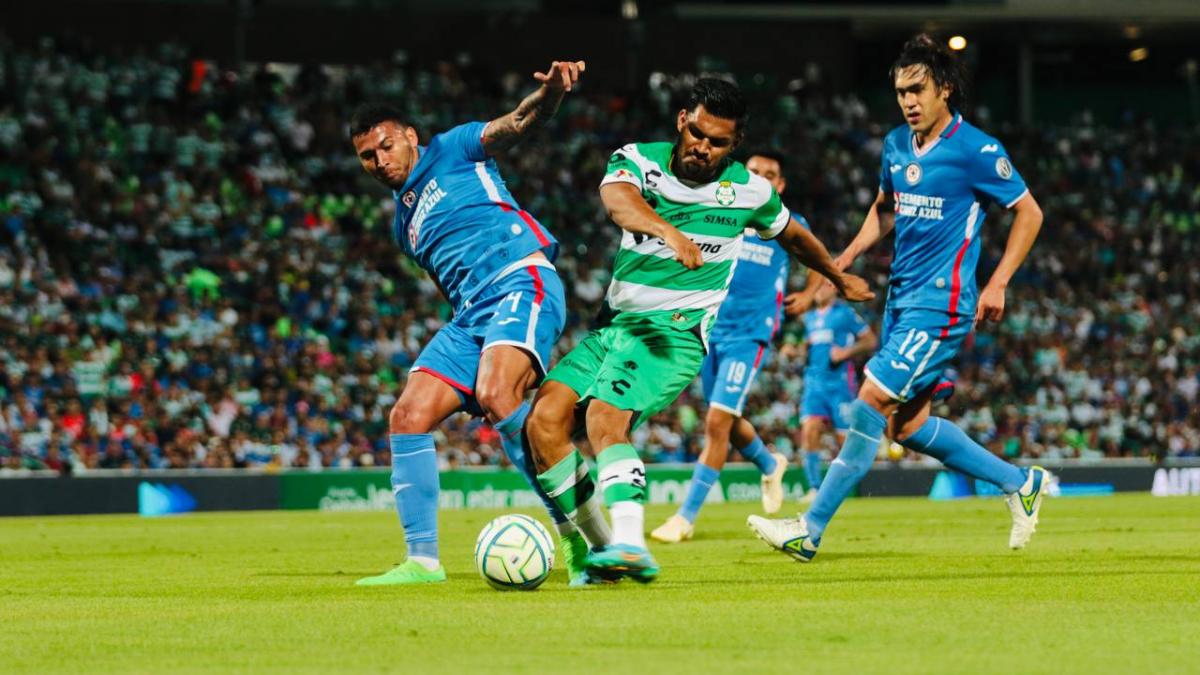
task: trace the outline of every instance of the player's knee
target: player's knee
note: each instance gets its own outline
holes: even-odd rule
[[[705,418],[705,433],[711,437],[717,437],[728,438],[732,429],[733,424],[736,419],[732,414],[726,411],[711,407]]]
[[[494,422],[504,419],[513,413],[521,403],[522,399],[512,387],[498,382],[479,382],[475,392],[475,397],[480,406]]]
[[[393,434],[417,434],[430,432],[436,424],[432,414],[422,406],[402,397],[393,405],[389,417],[389,431]]]
[[[821,422],[815,418],[809,417],[802,422],[801,437],[803,442],[807,448],[815,448],[820,439],[821,426]]]
[[[614,408],[591,405],[588,410],[586,418],[588,437],[594,449],[598,452],[612,445],[629,443],[629,430],[631,419],[631,413]]]

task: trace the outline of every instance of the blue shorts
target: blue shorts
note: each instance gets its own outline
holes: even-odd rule
[[[429,341],[416,360],[411,371],[428,373],[448,384],[458,392],[465,411],[479,415],[483,412],[473,396],[481,355],[488,348],[499,345],[514,345],[529,354],[540,383],[546,372],[552,349],[561,335],[565,322],[565,297],[562,283],[553,267],[545,263],[519,268],[496,280],[477,297],[469,307],[463,309]]]
[[[947,387],[944,375],[973,326],[973,318],[953,315],[940,311],[908,308],[902,309],[885,308],[881,336],[882,349],[866,364],[865,375],[893,399],[903,402],[919,396],[928,389],[938,387],[941,394]]]
[[[738,417],[742,415],[747,396],[756,376],[769,360],[770,349],[768,345],[754,340],[737,340],[710,344],[701,367],[701,379],[704,397],[711,407],[726,411]]]
[[[833,429],[839,432],[843,432],[849,429],[849,407],[858,393],[851,386],[847,381],[846,386],[832,387],[823,387],[813,386],[806,380],[801,403],[801,419],[805,420],[811,417],[827,419]]]

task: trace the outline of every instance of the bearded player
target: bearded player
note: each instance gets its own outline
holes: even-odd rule
[[[725,81],[700,78],[676,120],[678,136],[671,142],[627,144],[611,156],[599,193],[611,219],[623,230],[602,317],[588,336],[556,365],[539,391],[526,427],[541,486],[595,547],[585,556],[589,575],[603,579],[629,577],[645,583],[657,577],[658,567],[646,547],[644,535],[645,467],[630,440],[633,429],[670,404],[698,374],[718,310],[727,293],[744,230],[751,227],[766,239],[778,238],[784,249],[824,275],[850,300],[873,298],[863,280],[837,270],[821,242],[792,218],[769,183],[730,157],[745,133],[748,117],[746,103],[738,87]],[[570,444],[578,405],[597,461],[599,485],[593,483],[582,455]],[[608,505],[613,524],[611,533],[597,505],[600,498]]]

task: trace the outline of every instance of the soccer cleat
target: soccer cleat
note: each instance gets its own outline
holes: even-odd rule
[[[671,516],[668,520],[650,533],[650,537],[657,541],[665,543],[678,543],[691,539],[694,532],[694,526],[683,517],[677,514]]]
[[[647,549],[627,544],[612,544],[591,551],[586,558],[586,564],[589,574],[607,581],[616,581],[623,577],[628,577],[642,583],[648,583],[656,579],[659,572],[659,567]]]
[[[363,578],[356,581],[356,586],[375,586],[404,585],[446,582],[447,576],[444,567],[439,564],[438,568],[434,570],[429,570],[419,563],[412,560],[407,560],[382,575]]]
[[[776,469],[770,474],[764,474],[761,479],[762,493],[761,497],[763,510],[768,514],[773,514],[778,512],[782,506],[784,497],[783,488],[783,478],[788,466],[786,457],[779,453],[773,451],[771,455],[776,459]]]
[[[1006,499],[1012,518],[1009,545],[1014,550],[1023,548],[1035,532],[1040,508],[1045,494],[1049,491],[1054,476],[1040,466],[1032,466],[1029,471],[1025,484],[1016,492],[1008,495]]]
[[[803,496],[799,500],[800,505],[808,505],[815,501],[816,497],[818,493],[818,490],[814,488],[809,488]]]
[[[809,562],[816,555],[819,541],[812,540],[809,536],[807,526],[802,516],[789,519],[770,519],[752,515],[747,518],[747,524],[757,537],[773,548],[782,552],[801,562]]]
[[[561,547],[564,563],[568,573],[569,587],[577,588],[603,582],[601,580],[593,578],[588,572],[585,566],[585,562],[588,551],[588,546],[582,534],[576,531],[561,537]]]

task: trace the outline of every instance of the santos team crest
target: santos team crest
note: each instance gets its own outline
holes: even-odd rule
[[[718,204],[726,207],[731,206],[734,202],[736,197],[736,193],[730,181],[720,181],[715,194]]]

